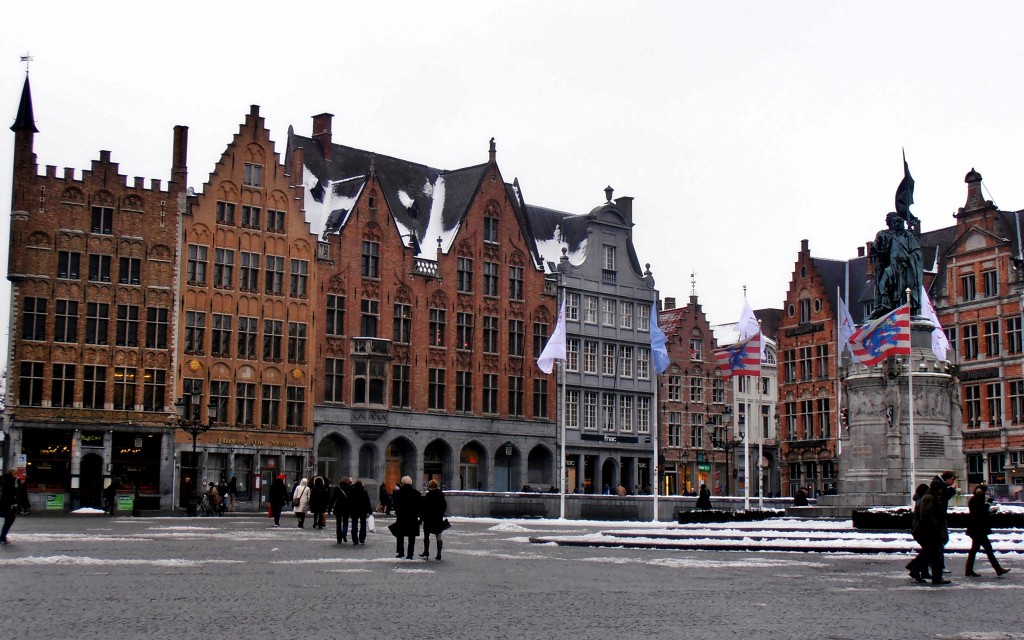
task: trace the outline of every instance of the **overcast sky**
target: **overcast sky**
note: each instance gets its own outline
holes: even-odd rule
[[[898,2],[545,2],[244,2],[7,3],[0,18],[0,113],[13,123],[26,70],[18,57],[30,52],[39,166],[86,168],[103,148],[129,177],[169,179],[173,125],[189,126],[189,184],[199,191],[252,104],[258,104],[281,154],[288,125],[310,136],[312,114],[332,112],[334,141],[448,170],[486,162],[489,138],[496,137],[499,165],[507,182],[519,178],[526,202],[580,214],[603,202],[605,185],[634,200],[635,242],[640,262],[649,263],[662,296],[686,301],[695,272],[696,292],[713,325],[739,319],[744,285],[753,308],[782,306],[802,238],[816,257],[847,259],[882,227],[902,174],[901,148],[916,181],[914,212],[925,231],[954,224],[952,215],[966,200],[965,174],[973,167],[981,173],[990,196],[1002,210],[1024,209],[1024,161],[1021,111],[1024,2]],[[0,131],[0,201],[9,213],[13,132]],[[4,220],[1,263],[5,266],[9,224]],[[5,316],[9,289],[0,290]]]

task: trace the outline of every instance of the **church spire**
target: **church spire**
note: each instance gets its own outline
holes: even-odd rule
[[[35,127],[32,104],[29,79],[27,75],[26,76],[17,115],[14,124],[10,127],[13,132],[28,131],[32,133],[38,133],[38,129]]]

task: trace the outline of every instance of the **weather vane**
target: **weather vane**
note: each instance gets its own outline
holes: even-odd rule
[[[20,56],[20,61],[25,63],[26,76],[29,72],[29,65],[34,59],[27,51],[26,55]]]
[[[691,278],[691,295],[696,297],[696,281],[695,276],[697,275],[696,272],[691,272],[690,276]]]

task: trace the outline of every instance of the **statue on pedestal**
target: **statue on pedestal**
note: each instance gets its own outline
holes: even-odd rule
[[[874,289],[874,308],[869,319],[877,319],[906,303],[906,290],[911,289],[911,315],[919,315],[921,308],[920,294],[923,270],[921,249],[915,234],[905,227],[905,219],[895,212],[890,212],[886,218],[887,229],[878,232],[874,241],[869,244],[869,255],[873,269]]]

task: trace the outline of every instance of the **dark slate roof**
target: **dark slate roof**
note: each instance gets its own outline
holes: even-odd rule
[[[328,181],[333,182],[370,174],[372,168],[382,188],[384,197],[396,221],[414,232],[419,243],[436,242],[436,238],[424,238],[434,203],[433,193],[423,187],[436,185],[440,176],[444,178],[445,194],[442,210],[442,227],[446,232],[456,228],[462,221],[483,177],[487,165],[483,164],[452,171],[447,171],[392,157],[333,143],[330,160],[326,159],[318,140],[292,133],[288,141],[288,155],[296,148],[303,148],[305,166],[319,181],[312,191],[315,198],[317,188],[323,189]],[[411,198],[412,204],[407,208],[399,197],[400,190]]]
[[[9,128],[13,131],[30,131],[37,134],[39,130],[35,127],[29,79],[27,75],[26,76],[16,118],[14,124]]]

